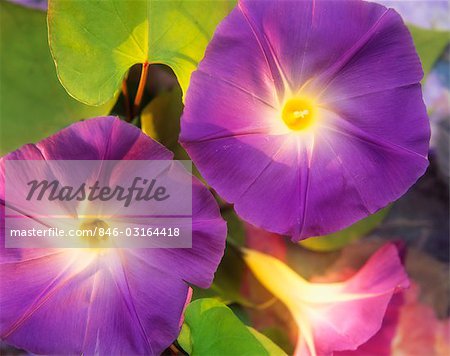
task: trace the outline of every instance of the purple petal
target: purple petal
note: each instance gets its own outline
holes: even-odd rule
[[[222,220],[217,206],[209,193],[200,182],[194,180],[193,187],[192,225],[193,233],[192,248],[188,248],[178,249],[174,248],[166,249],[138,249],[130,250],[130,254],[144,261],[153,268],[167,270],[165,272],[179,279],[203,288],[208,288],[212,282],[216,268],[220,262],[225,246],[224,236],[226,235],[226,227]]]
[[[319,100],[321,104],[334,107],[335,102],[344,99],[356,98],[370,94],[403,87],[412,86],[419,83],[423,76],[419,58],[415,50],[412,38],[406,27],[403,23],[400,16],[393,10],[387,10],[380,6],[371,5],[384,9],[377,21],[368,31],[362,33],[361,38],[349,48],[332,66],[315,78],[309,86],[319,88]],[[420,107],[422,103],[416,99],[412,102]],[[416,89],[420,94],[420,87],[416,85]]]
[[[14,298],[2,294],[2,310],[8,310],[2,316],[2,335],[10,343],[38,354],[128,354],[158,354],[170,344],[179,331],[179,322],[189,288],[181,279],[175,278],[164,268],[149,268],[148,264],[125,251],[103,256],[83,269],[79,258],[89,258],[85,252],[73,251],[32,261],[23,261],[2,266],[2,279],[3,287],[14,291]],[[13,324],[7,322],[21,316]],[[17,284],[18,275],[23,278]],[[80,257],[76,256],[77,252],[81,253]]]
[[[379,5],[360,1],[248,1],[242,0],[229,16],[220,24],[197,71],[192,76],[182,120],[180,140],[206,180],[223,198],[232,203],[240,216],[252,224],[277,233],[292,235],[294,240],[325,234],[341,229],[374,212],[401,196],[424,172],[427,166],[429,124],[422,98],[420,84],[422,70],[409,33],[398,14]],[[318,114],[313,126],[303,131],[293,131],[283,122],[282,111],[287,100],[297,97],[311,99]]]
[[[127,124],[114,117],[99,117],[77,123],[76,125],[72,125],[52,136],[36,144],[35,147],[41,152],[43,159],[50,160],[165,160],[172,160],[173,154],[155,141],[151,140],[133,125]],[[11,154],[12,156],[21,154],[16,151]]]
[[[172,343],[179,333],[182,312],[189,295],[188,282],[203,287],[209,286],[222,256],[225,245],[226,225],[222,219],[216,202],[208,190],[198,180],[193,179],[193,213],[192,249],[108,249],[100,252],[87,249],[12,249],[0,248],[0,279],[2,283],[0,294],[0,308],[3,312],[0,319],[0,336],[8,343],[37,354],[122,354],[126,355],[143,354],[158,355]],[[34,145],[28,145],[0,159],[0,177],[2,181],[1,198],[4,202],[4,178],[5,160],[42,160],[166,160],[172,158],[172,153],[142,133],[139,129],[116,118],[106,117],[93,119],[75,124]],[[0,204],[1,224],[3,229],[5,208]],[[4,233],[2,228],[1,241],[4,247]]]
[[[350,0],[343,5],[341,1],[250,1],[244,0],[239,2],[238,8],[245,16],[247,24],[253,28],[256,39],[264,49],[267,58],[278,64],[273,70],[278,72],[280,77],[284,76],[293,88],[298,88],[307,81],[339,62],[349,49],[367,32],[371,29],[385,10],[382,6]]]

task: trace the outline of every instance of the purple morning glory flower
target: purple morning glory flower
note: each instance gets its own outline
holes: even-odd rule
[[[5,249],[3,240],[0,250],[0,310],[0,338],[10,344],[36,354],[118,355],[159,354],[172,343],[179,333],[183,308],[189,297],[189,283],[202,287],[209,287],[223,253],[226,234],[226,224],[221,218],[217,204],[211,194],[199,181],[194,179],[192,191],[192,248],[152,249],[69,249]],[[5,160],[172,160],[172,153],[131,125],[112,117],[103,117],[77,123],[36,144],[27,145],[1,159],[0,164],[0,175],[4,181]],[[5,206],[1,205],[1,224],[4,225]],[[0,201],[5,201],[3,187]],[[1,239],[5,238],[3,225]],[[67,170],[66,175],[75,174]]]
[[[378,4],[355,1],[240,1],[235,9],[219,26],[197,71],[193,74],[185,103],[180,140],[206,180],[226,200],[233,203],[238,214],[250,223],[271,231],[292,236],[294,240],[323,235],[341,229],[378,210],[402,195],[426,171],[430,128],[422,98],[420,82],[423,72],[409,32],[398,14]]]

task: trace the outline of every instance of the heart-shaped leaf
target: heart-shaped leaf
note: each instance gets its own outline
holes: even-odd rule
[[[185,351],[192,355],[253,355],[257,356],[268,355],[286,355],[284,351],[282,350],[269,339],[255,330],[243,324],[233,312],[225,305],[214,299],[198,299],[191,303],[186,310],[185,315],[185,320],[178,341]]]
[[[144,0],[125,1],[121,0],[98,1],[80,0],[66,0],[64,1],[50,1],[48,16],[50,44],[57,67],[60,80],[69,93],[82,102],[98,105],[110,99],[118,89],[125,74],[132,65],[140,63],[161,63],[170,66],[176,75],[184,94],[188,86],[191,73],[195,70],[217,25],[231,10],[235,1],[227,0],[210,0],[202,1],[182,0],[166,1]]]

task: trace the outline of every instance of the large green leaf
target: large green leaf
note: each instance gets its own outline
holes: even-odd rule
[[[82,0],[70,0],[58,1],[50,0],[48,17],[50,42],[54,59],[57,65],[60,79],[68,92],[80,101],[91,104],[100,104],[111,98],[118,89],[125,74],[132,65],[140,63],[161,63],[170,66],[176,74],[184,94],[188,86],[191,74],[201,59],[218,23],[229,13],[234,5],[234,0],[207,0],[203,1],[183,0],[160,1],[156,0],[114,0],[104,1]]]
[[[0,76],[2,85],[0,94],[1,146],[0,150],[2,154],[15,149],[25,143],[32,142],[42,139],[74,121],[81,119],[108,113],[111,104],[100,107],[92,107],[79,103],[68,95],[58,81],[54,64],[52,60],[47,40],[46,16],[44,12],[23,7],[3,1],[0,5],[0,23],[1,43]]]
[[[304,247],[314,251],[326,252],[338,250],[366,235],[378,226],[385,218],[390,208],[387,207],[371,215],[366,218],[361,220],[345,229],[339,231],[325,236],[309,238],[300,242],[300,244]]]
[[[425,78],[431,70],[434,64],[441,55],[448,44],[450,40],[450,31],[439,31],[416,27],[412,25],[408,25],[410,30],[418,53],[421,60]]]
[[[191,303],[188,307],[185,313],[185,320],[178,341],[185,351],[192,355],[245,355],[249,356],[253,355],[257,356],[270,355],[286,355],[283,351],[269,339],[255,330],[243,324],[227,306],[213,299],[200,299]]]

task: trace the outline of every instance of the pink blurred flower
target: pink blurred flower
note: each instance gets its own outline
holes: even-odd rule
[[[406,288],[409,283],[396,247],[392,244],[388,244],[378,250],[356,274],[343,282],[327,283],[315,283],[309,282],[297,274],[281,261],[265,254],[251,250],[246,250],[244,256],[248,265],[257,279],[289,309],[298,327],[298,334],[295,355],[325,355],[335,351],[354,350],[374,336],[380,330],[389,304],[394,294],[400,288]]]
[[[400,311],[399,320],[396,333],[393,344],[392,353],[399,356],[421,356],[425,355],[432,356],[443,355],[450,355],[450,319],[438,320],[432,307],[419,301],[419,287],[413,282],[411,288],[405,292],[405,302]]]

